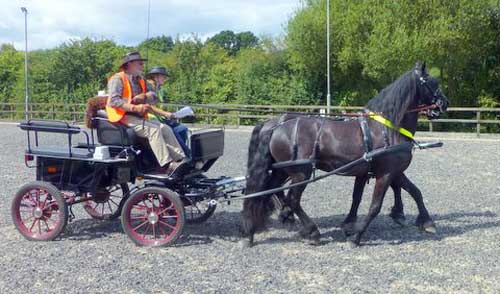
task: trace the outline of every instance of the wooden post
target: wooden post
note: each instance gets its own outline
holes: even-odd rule
[[[480,137],[480,110],[477,110],[476,115],[476,121],[477,119],[476,128],[476,133],[477,137]]]
[[[237,118],[237,127],[239,130],[241,122],[241,116],[240,118],[241,114],[241,113],[238,109]]]
[[[433,132],[433,124],[431,120],[429,120],[429,132]]]

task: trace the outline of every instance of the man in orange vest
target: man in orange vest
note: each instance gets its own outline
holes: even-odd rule
[[[154,90],[149,88],[142,76],[145,61],[138,52],[130,52],[124,56],[120,68],[120,72],[112,76],[108,82],[108,91],[109,95],[106,110],[108,118],[111,122],[120,122],[132,128],[135,132],[137,136],[147,139],[156,158],[160,166],[165,169],[168,174],[174,178],[182,175],[189,166],[189,160],[185,155],[171,128],[156,121],[146,120],[149,112],[158,114],[155,107],[151,106],[157,101],[157,96]]]

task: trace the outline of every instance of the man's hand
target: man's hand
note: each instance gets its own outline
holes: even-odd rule
[[[150,112],[152,108],[151,109],[151,105],[147,104],[141,104],[139,105],[134,105],[134,110],[142,116],[143,115],[146,113]]]
[[[161,109],[157,107],[153,106],[151,106],[151,110],[154,114],[165,117],[168,119],[173,119],[175,118],[173,114],[173,113],[168,112]]]
[[[142,93],[140,94],[139,94],[132,98],[132,104],[141,104],[145,102],[146,98],[146,94]]]

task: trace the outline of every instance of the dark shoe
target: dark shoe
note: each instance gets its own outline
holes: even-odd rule
[[[175,179],[180,179],[185,173],[189,171],[191,161],[189,158],[185,158],[181,160],[176,162],[171,162],[168,166],[167,174],[172,178]]]

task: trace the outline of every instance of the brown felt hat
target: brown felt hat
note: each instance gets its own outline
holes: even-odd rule
[[[120,69],[128,63],[134,61],[146,61],[147,59],[142,58],[139,52],[135,51],[134,52],[130,52],[124,55],[122,59],[122,61],[119,67]]]

